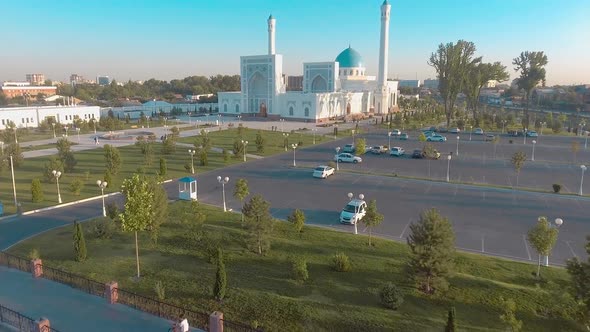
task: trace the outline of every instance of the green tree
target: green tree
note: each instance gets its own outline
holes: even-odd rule
[[[153,201],[152,205],[153,213],[153,218],[147,229],[149,231],[151,240],[155,244],[157,244],[160,232],[160,228],[163,223],[167,220],[169,215],[168,204],[168,197],[166,192],[162,184],[158,183],[157,179],[150,179],[151,190],[153,193]]]
[[[70,184],[69,188],[71,193],[76,196],[79,196],[82,188],[84,184],[82,180],[79,178],[75,178]]]
[[[581,261],[576,257],[567,261],[567,271],[571,279],[571,291],[573,296],[580,303],[580,312],[579,319],[582,323],[587,325],[590,324],[590,236],[587,236],[586,240],[587,240],[585,247],[588,257],[589,257],[586,262]]]
[[[136,261],[137,265],[137,278],[140,278],[139,250],[138,241],[138,232],[147,230],[151,224],[154,217],[154,209],[152,205],[154,200],[154,193],[148,181],[146,181],[145,177],[135,173],[132,177],[124,180],[121,190],[126,199],[124,212],[118,215],[121,222],[122,231],[127,232],[133,232],[135,235]]]
[[[501,298],[502,303],[501,307],[502,311],[500,318],[504,323],[506,323],[512,332],[518,332],[522,330],[522,325],[523,325],[522,321],[516,318],[516,302],[511,299],[505,299]]]
[[[15,168],[18,168],[24,165],[24,156],[23,156],[21,148],[19,144],[12,143],[5,148],[5,153],[3,153],[7,156],[12,156],[12,161],[14,165]],[[10,159],[8,159],[8,165],[6,166],[10,167]]]
[[[510,76],[506,70],[506,66],[503,66],[500,62],[490,63],[476,63],[470,63],[467,73],[464,77],[463,90],[467,98],[467,106],[472,110],[474,119],[477,117],[477,111],[481,90],[490,80],[494,80],[498,82],[502,82],[508,80]]]
[[[298,209],[295,209],[292,214],[288,216],[287,220],[291,223],[293,224],[293,226],[298,234],[302,233],[305,222],[305,216],[304,212]]]
[[[224,163],[227,164],[229,163],[231,156],[228,150],[224,148],[223,147],[222,154]]]
[[[447,323],[445,327],[445,332],[453,332],[457,331],[456,322],[456,316],[455,307],[451,307],[448,312]]]
[[[270,239],[273,229],[274,221],[270,213],[270,203],[264,200],[262,196],[256,195],[250,199],[250,201],[243,205],[243,212],[245,221],[245,225],[248,235],[248,240],[250,248],[261,255],[270,248]]]
[[[306,259],[302,257],[292,257],[290,258],[291,268],[291,274],[293,279],[297,281],[303,282],[307,280],[309,276],[307,264]]]
[[[233,152],[233,157],[236,158],[241,158],[244,152],[244,144],[242,144],[241,139],[237,138],[234,140],[232,152]]]
[[[199,157],[200,161],[200,165],[203,166],[207,166],[208,164],[208,151],[204,149],[200,149]]]
[[[167,173],[167,164],[166,159],[162,158],[160,158],[159,163],[159,170],[158,175],[161,177],[165,177]]]
[[[526,155],[524,152],[518,151],[518,152],[514,153],[512,157],[511,158],[511,163],[513,166],[517,175],[516,178],[516,186],[518,186],[519,180],[519,174],[526,160]]]
[[[176,150],[176,139],[174,135],[169,134],[165,136],[163,141],[162,142],[162,146],[161,153],[165,155],[169,155],[174,153]]]
[[[32,202],[36,203],[41,202],[45,199],[44,198],[43,191],[41,185],[41,181],[38,179],[33,179],[31,183],[31,186]]]
[[[467,74],[469,69],[481,62],[481,57],[474,58],[476,48],[474,42],[468,42],[460,39],[456,44],[451,42],[446,44],[440,44],[436,52],[432,53],[428,61],[428,65],[432,66],[436,70],[439,81],[439,90],[443,103],[447,121],[447,127],[450,127],[450,125],[457,96],[461,91]]]
[[[208,152],[211,148],[212,147],[212,143],[207,131],[206,132],[203,128],[200,132],[201,144],[200,143],[202,149]]]
[[[436,209],[425,210],[421,215],[418,222],[410,225],[410,234],[407,240],[408,245],[411,251],[409,264],[409,268],[415,281],[420,289],[428,294],[431,294],[438,290],[443,290],[447,289],[448,285],[446,278],[452,271],[455,251],[454,244],[455,237],[451,224],[447,218],[442,217]]]
[[[81,224],[76,221],[74,223],[74,228],[73,243],[74,249],[76,256],[76,261],[81,262],[85,261],[87,257],[87,251],[84,234]]]
[[[214,296],[216,300],[221,301],[225,297],[227,285],[227,279],[222,249],[218,248],[217,259],[217,266],[215,282],[214,289]]]
[[[357,138],[355,144],[355,153],[358,155],[362,155],[366,153],[366,140],[363,138]]]
[[[419,134],[418,140],[421,142],[426,142],[427,139],[424,133],[423,132]]]
[[[544,215],[538,218],[537,224],[528,231],[527,238],[529,242],[538,254],[538,260],[537,277],[540,277],[541,256],[548,256],[550,253],[557,240],[558,232],[557,228],[551,227],[550,223]]]
[[[62,160],[63,162],[65,172],[66,172],[70,173],[74,171],[76,164],[77,166],[77,161],[72,151],[65,153]]]
[[[122,162],[121,157],[119,150],[115,147],[105,143],[104,149],[103,147],[106,166],[107,170],[114,175],[118,174],[121,167]]]
[[[150,137],[146,138],[145,136],[138,136],[135,145],[139,147],[141,152],[144,157],[144,161],[146,165],[150,166],[153,162],[154,150],[153,145],[154,147],[154,140],[149,138]]]
[[[520,90],[523,90],[525,94],[524,98],[525,100],[524,117],[523,121],[524,128],[528,128],[530,122],[529,105],[532,91],[541,81],[545,86],[546,72],[545,67],[548,62],[547,56],[542,51],[536,52],[523,51],[517,58],[514,58],[512,63],[515,67],[514,70],[518,72],[520,71],[520,77],[517,79],[516,84]]]
[[[404,300],[403,294],[399,288],[394,284],[390,282],[384,285],[381,290],[379,295],[380,295],[381,302],[385,307],[390,309],[395,310],[399,309]]]
[[[242,178],[241,178],[236,181],[233,194],[234,198],[238,199],[241,203],[243,206],[243,202],[246,197],[250,194],[247,180]],[[244,220],[244,216],[242,211],[242,223]]]
[[[372,228],[379,226],[385,217],[377,211],[376,200],[372,199],[367,206],[366,215],[360,220],[365,224],[369,231],[369,239],[368,243],[371,247]]]
[[[67,138],[62,138],[57,140],[56,146],[58,153],[59,158],[63,161],[64,157],[64,155],[70,152],[71,152],[71,148],[72,144]]]
[[[106,169],[104,174],[103,181],[107,183],[107,187],[110,187],[112,183],[112,175],[108,169]]]
[[[255,142],[257,150],[258,153],[262,153],[264,152],[265,144],[265,140],[264,138],[261,130],[259,130],[256,135]]]

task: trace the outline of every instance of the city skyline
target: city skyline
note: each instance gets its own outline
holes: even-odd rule
[[[379,6],[382,1],[324,1],[319,3],[306,0],[296,2],[259,0],[244,2],[230,0],[222,2],[148,1],[137,9],[131,1],[82,2],[66,1],[58,3],[35,1],[25,3],[11,2],[4,5],[5,24],[16,28],[6,35],[6,45],[0,64],[0,81],[24,80],[26,74],[41,73],[47,78],[67,82],[70,74],[77,73],[90,80],[102,74],[118,81],[156,79],[167,80],[196,75],[239,74],[239,56],[266,54],[267,42],[266,19],[270,13],[277,19],[276,36],[276,52],[284,55],[284,72],[288,75],[301,75],[303,62],[333,61],[339,53],[350,45],[363,55],[368,75],[377,75],[379,40]],[[560,7],[558,2],[525,0],[514,3],[504,0],[474,3],[464,0],[438,2],[430,0],[417,3],[392,1],[388,77],[394,79],[436,78],[435,70],[427,65],[427,59],[440,43],[455,42],[459,39],[473,41],[478,49],[477,53],[486,62],[500,61],[508,68],[512,79],[516,78],[511,61],[523,51],[543,51],[548,55],[547,85],[590,83],[590,64],[586,59],[590,49],[584,38],[590,27],[584,16],[590,11],[590,3],[583,0],[573,0]],[[27,25],[22,25],[22,13],[27,11]]]

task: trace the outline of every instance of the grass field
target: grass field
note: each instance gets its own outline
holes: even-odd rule
[[[73,262],[72,237],[73,226],[54,230],[13,247],[9,252],[26,257],[32,248],[38,249],[45,264],[83,275],[104,282],[116,280],[122,288],[154,297],[154,283],[161,280],[166,288],[166,301],[203,311],[222,310],[228,320],[259,324],[266,331],[443,331],[449,306],[456,306],[459,331],[505,331],[506,327],[499,318],[501,306],[500,297],[515,299],[518,305],[517,318],[524,321],[524,331],[583,331],[572,321],[574,301],[566,292],[569,280],[565,270],[558,268],[542,268],[543,281],[537,282],[533,275],[534,265],[463,253],[457,254],[455,275],[450,278],[451,287],[446,293],[431,297],[417,292],[408,280],[404,270],[408,252],[407,245],[377,238],[375,247],[366,246],[367,237],[307,226],[301,236],[297,235],[288,223],[280,222],[275,223],[270,253],[261,257],[244,248],[245,232],[240,225],[240,216],[207,206],[201,207],[208,216],[200,238],[193,237],[190,225],[179,223],[178,212],[188,207],[188,202],[171,203],[171,220],[163,226],[158,245],[150,244],[147,233],[140,236],[140,256],[143,276],[139,282],[132,281],[135,267],[133,234],[115,232],[111,239],[97,239],[92,232],[94,222],[84,223],[89,257],[85,263]],[[209,262],[208,249],[217,245],[223,247],[228,275],[228,293],[223,303],[214,302],[212,295],[216,267]],[[398,311],[387,310],[380,305],[378,293],[385,282],[392,282],[403,288],[406,300]],[[310,277],[305,283],[291,280],[288,259],[293,256],[306,257]],[[331,258],[338,251],[350,256],[353,268],[351,272],[336,272],[331,269]]]

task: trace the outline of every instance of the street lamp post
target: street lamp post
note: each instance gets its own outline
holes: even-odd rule
[[[82,130],[78,127],[76,127],[77,136],[78,140],[78,143],[80,143],[80,130]]]
[[[458,136],[456,137],[457,141],[456,150],[456,154],[458,157],[459,153],[459,146],[460,136]]]
[[[285,119],[279,119],[279,120],[281,124],[281,132],[284,133],[284,123]]]
[[[315,137],[317,129],[315,128],[312,129],[313,137],[313,143],[315,146],[316,142],[316,135]]]
[[[336,124],[333,126],[335,127],[334,134],[334,140],[338,139],[337,138],[338,125]]]
[[[18,143],[17,130],[16,126],[15,128],[14,126],[14,131],[15,143]]]
[[[196,153],[196,151],[192,149],[189,149],[188,152],[191,157],[191,174],[193,174],[195,173],[194,168],[194,156]]]
[[[469,140],[472,141],[472,125],[468,126],[470,127],[470,133]]]
[[[531,161],[532,161],[536,160],[534,159],[535,153],[535,146],[537,142],[535,141],[537,140],[532,140],[532,146],[533,144],[532,152],[532,156]]]
[[[584,148],[587,149],[588,137],[588,135],[585,135],[585,141]]]
[[[291,146],[293,150],[293,167],[296,167],[296,150],[298,145],[296,144],[292,144]]]
[[[51,125],[53,130],[53,137],[56,138],[55,126],[56,125],[52,123]]]
[[[65,126],[63,128],[65,132],[65,136],[63,137],[68,137],[68,129],[67,125],[63,125]]]
[[[217,178],[218,182],[222,184],[222,190],[223,206],[224,212],[227,212],[226,206],[225,195],[225,189],[224,191],[225,183],[226,185],[229,181],[229,177],[221,178],[223,177],[219,176]]]
[[[354,223],[354,234],[358,234],[358,230],[357,226],[358,222],[357,215],[358,213],[357,206],[355,206],[355,215],[353,225]],[[347,196],[349,199],[351,202],[354,196],[353,193],[348,193]],[[364,200],[364,194],[359,194],[359,196],[358,196],[360,200]]]
[[[0,141],[1,153],[4,154],[4,142],[2,141]]]
[[[284,143],[284,147],[285,151],[287,151],[288,141],[288,139],[289,133],[283,133],[284,139],[285,140],[287,141],[285,142]]]
[[[107,186],[107,182],[105,181],[97,180],[96,182],[97,186],[101,189],[102,202],[103,216],[105,217],[107,216],[106,211],[105,201],[104,194],[104,190]]]
[[[546,125],[546,122],[541,122],[541,131],[539,135],[540,136],[542,136],[544,129]]]
[[[150,116],[146,116],[147,123],[147,127],[149,130],[150,126]]]
[[[187,111],[187,115],[189,119],[189,127],[192,126],[191,113],[190,111]]]
[[[502,134],[504,134],[505,130],[505,128],[506,120],[502,120]]]
[[[59,183],[59,179],[62,173],[60,171],[54,170],[53,169],[52,173],[56,180],[57,187],[58,199],[58,203],[61,204],[62,202],[62,200],[60,192]]]
[[[352,139],[352,143],[354,146],[355,139],[354,141],[355,130],[353,129],[351,131]]]
[[[243,161],[246,162],[246,147],[248,143],[248,141],[242,140],[241,142],[243,146]]]
[[[449,182],[450,180],[450,164],[452,157],[450,153],[447,157],[448,163],[446,178],[446,182]]]
[[[527,145],[526,144],[526,140],[528,129],[526,128],[524,128],[524,139],[523,144]]]
[[[13,157],[11,154],[10,156],[11,174],[12,178],[13,192],[14,204],[17,208],[18,210],[18,205],[16,193],[15,181],[14,168],[13,161]]]
[[[563,219],[561,218],[556,218],[554,221],[555,226],[552,225],[554,224],[549,223],[550,227],[552,227],[559,228],[563,223]],[[549,256],[547,255],[545,256],[544,257],[544,266],[549,266],[549,259],[548,261]]]
[[[336,147],[335,149],[336,153],[336,169],[338,172],[339,168],[339,164],[338,157],[339,152],[341,149],[340,147]]]
[[[585,165],[581,165],[580,167],[582,171],[581,178],[580,186],[579,191],[579,195],[582,196],[583,194],[583,186],[584,172],[586,171],[587,167]]]
[[[391,132],[388,132],[388,150],[391,150]]]

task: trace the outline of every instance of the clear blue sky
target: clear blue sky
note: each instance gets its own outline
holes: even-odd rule
[[[25,73],[42,73],[53,80],[66,80],[72,72],[94,79],[98,73],[120,80],[171,79],[194,75],[239,74],[239,55],[267,54],[267,17],[271,12],[277,20],[276,52],[284,55],[284,73],[301,74],[303,61],[331,61],[350,44],[363,55],[369,74],[375,75],[378,61],[380,0],[120,0],[25,0],[2,3],[3,46],[0,50],[0,80],[24,80]],[[425,63],[438,44],[464,39],[475,42],[479,53],[487,62],[500,61],[512,69],[511,59],[524,50],[543,50],[548,56],[547,77],[550,84],[590,83],[590,0],[403,0],[391,0],[389,78],[422,79],[435,76],[434,71]]]

